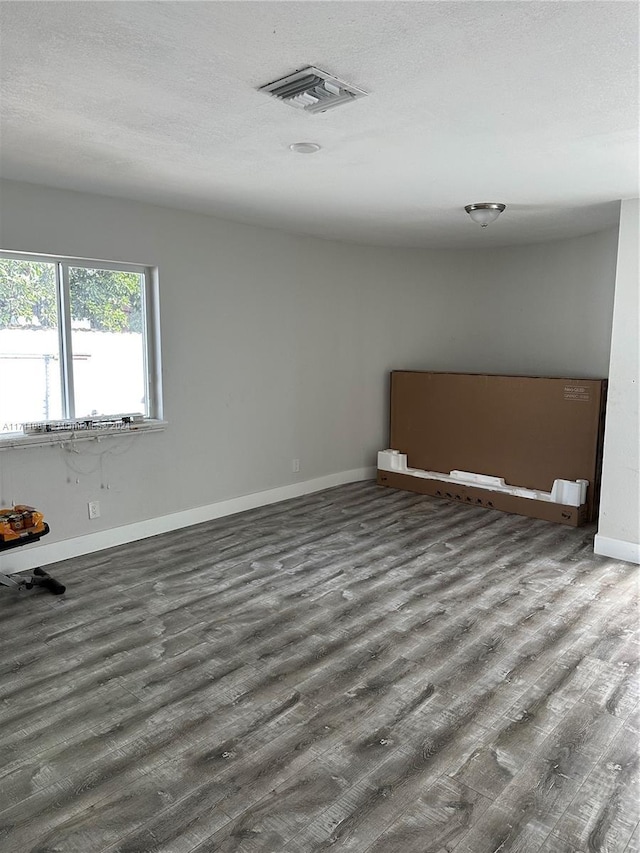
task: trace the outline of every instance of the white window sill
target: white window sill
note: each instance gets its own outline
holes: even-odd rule
[[[8,433],[4,438],[0,432],[0,451],[15,448],[38,446],[58,445],[70,442],[74,444],[82,442],[97,441],[103,438],[126,437],[137,433],[163,431],[167,425],[167,421],[150,419],[139,423],[130,424],[125,427],[84,430],[66,430],[47,433],[27,435],[16,433]]]

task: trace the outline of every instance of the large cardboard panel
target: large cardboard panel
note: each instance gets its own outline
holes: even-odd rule
[[[587,521],[596,517],[599,488],[606,380],[597,380],[402,371],[394,371],[391,376],[390,447],[406,454],[411,467],[446,473],[454,469],[502,477],[509,484],[550,492],[555,478],[571,480],[584,479],[590,481],[587,496]]]
[[[587,504],[580,507],[569,506],[498,493],[469,486],[455,485],[394,472],[378,471],[377,478],[378,485],[403,489],[423,494],[439,497],[477,507],[494,509],[576,527],[587,522]]]

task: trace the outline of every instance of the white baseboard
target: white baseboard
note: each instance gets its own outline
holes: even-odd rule
[[[352,482],[374,479],[376,474],[375,466],[340,472],[302,482],[226,500],[180,512],[49,544],[44,541],[27,548],[12,550],[0,557],[0,572],[7,574],[23,571],[102,550],[251,509]]]
[[[594,552],[599,555],[606,556],[640,565],[640,544],[625,541],[611,538],[596,534],[594,541]]]

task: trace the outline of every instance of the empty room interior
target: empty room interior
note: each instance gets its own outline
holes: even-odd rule
[[[0,2],[0,851],[11,853],[640,853],[639,5],[625,0],[421,0]]]

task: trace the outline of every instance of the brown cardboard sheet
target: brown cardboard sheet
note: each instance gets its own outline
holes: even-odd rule
[[[406,371],[394,371],[391,375],[390,448],[406,453],[409,467],[445,473],[454,469],[501,477],[510,485],[551,492],[554,479],[588,479],[587,504],[580,523],[595,519],[597,512],[604,419],[606,380],[507,376]],[[510,496],[511,500],[524,501],[523,507],[542,502]]]

